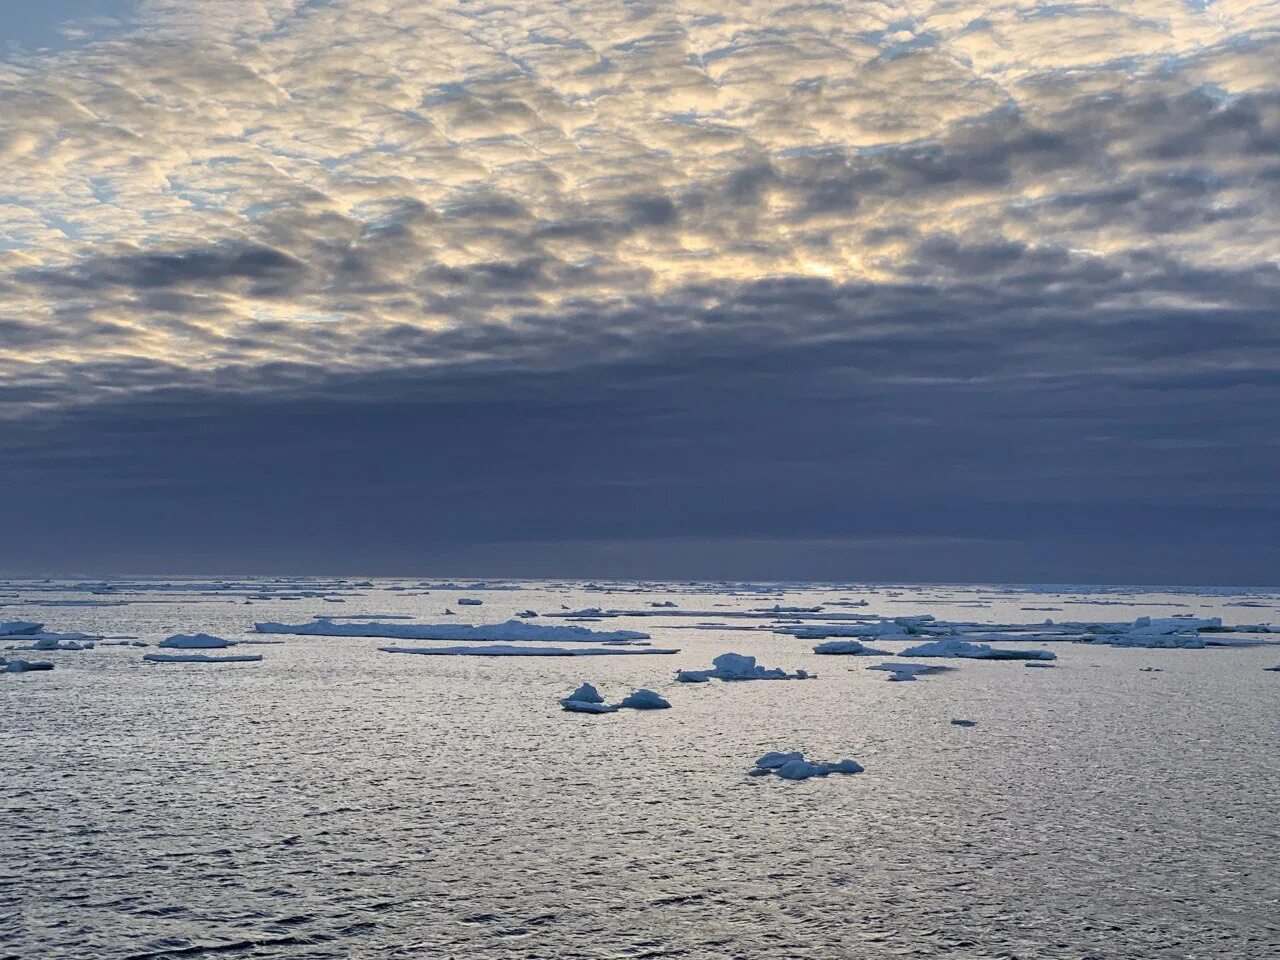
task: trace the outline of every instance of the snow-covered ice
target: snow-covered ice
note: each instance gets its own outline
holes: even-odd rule
[[[848,774],[860,773],[864,771],[863,766],[851,759],[846,759],[836,762],[809,762],[800,752],[786,753],[770,752],[757,759],[754,770],[749,771],[749,775],[758,776],[773,774],[780,778],[795,781],[818,777],[825,777],[833,773]]]
[[[671,706],[670,702],[654,691],[646,688],[641,688],[629,694],[620,701],[619,707],[641,710],[667,709]]]
[[[7,659],[0,656],[0,672],[7,673],[17,673],[53,670],[53,663],[46,661],[30,661],[22,659]]]
[[[888,651],[880,650],[863,644],[857,640],[834,640],[814,645],[813,650],[814,654],[829,655],[847,655],[860,656],[879,655],[884,656],[893,655]]]
[[[160,648],[183,649],[215,649],[233,646],[232,642],[222,638],[203,633],[198,633],[192,635],[176,634],[169,637],[157,644]]]
[[[755,657],[734,653],[726,653],[713,658],[713,668],[706,670],[682,670],[677,673],[676,678],[679,682],[693,683],[706,682],[713,678],[724,681],[771,680],[809,679],[814,676],[803,670],[799,670],[791,674],[780,668],[766,668],[757,664]]]
[[[256,623],[255,629],[257,633],[342,637],[375,637],[397,639],[475,642],[570,642],[625,643],[649,639],[649,634],[631,630],[599,631],[573,625],[549,625],[528,623],[517,618],[502,623],[485,625],[450,624],[354,623],[337,623],[321,620],[295,625],[272,622]]]
[[[886,662],[868,666],[867,670],[884,671],[891,673],[887,680],[894,681],[914,681],[921,675],[940,671],[946,668],[931,664],[920,664],[896,662]]]
[[[1015,650],[994,648],[987,644],[973,643],[954,637],[946,637],[938,640],[918,645],[902,651],[900,655],[907,657],[928,657],[1015,660],[1054,660],[1057,656],[1050,650]]]
[[[679,653],[679,649],[668,649],[648,647],[638,648],[622,646],[591,648],[524,647],[504,644],[487,644],[480,646],[430,647],[410,647],[388,646],[377,648],[382,652],[408,654],[447,656],[530,657],[632,655],[667,655]]]

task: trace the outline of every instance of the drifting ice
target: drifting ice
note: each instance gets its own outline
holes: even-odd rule
[[[187,649],[208,649],[225,648],[233,645],[231,641],[203,633],[191,635],[185,635],[179,634],[168,637],[156,646],[162,648]]]
[[[838,640],[817,644],[813,649],[814,654],[837,655],[852,655],[856,656],[873,655],[891,655],[890,651],[885,651],[866,646],[857,640]]]
[[[676,678],[679,682],[694,683],[706,682],[713,678],[726,681],[810,679],[814,676],[803,670],[798,670],[792,675],[779,668],[767,668],[757,665],[755,657],[732,653],[726,653],[713,658],[713,668],[699,671],[682,670],[677,673]]]
[[[642,710],[668,709],[672,704],[654,691],[643,688],[635,691],[623,698],[619,705],[621,707]]]
[[[1056,654],[1047,650],[1015,650],[994,648],[986,644],[968,642],[955,637],[948,637],[903,650],[900,656],[1014,660],[1056,660]]]
[[[649,639],[649,634],[630,630],[598,631],[574,625],[558,626],[528,623],[516,618],[503,623],[477,626],[459,624],[339,623],[322,620],[296,625],[269,622],[254,624],[257,633],[342,637],[382,637],[394,639],[455,641],[497,641],[506,642],[529,641],[621,643]]]
[[[812,762],[805,760],[801,752],[784,753],[770,752],[757,759],[755,768],[748,773],[753,776],[761,776],[774,774],[783,779],[795,781],[818,777],[825,777],[832,773],[853,774],[864,772],[864,768],[854,760],[845,759],[835,763]]]
[[[488,644],[481,646],[432,647],[409,647],[389,646],[377,648],[382,652],[406,654],[449,656],[478,656],[501,657],[543,656],[662,655],[678,654],[680,649],[644,648],[634,648],[622,646],[599,648],[522,647],[503,644]]]
[[[162,663],[229,663],[256,662],[264,660],[262,655],[231,655],[181,654],[167,654],[149,653],[142,656],[143,661]]]

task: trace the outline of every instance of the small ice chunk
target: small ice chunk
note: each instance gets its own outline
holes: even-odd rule
[[[242,663],[263,661],[263,655],[221,655],[193,654],[169,654],[147,653],[141,658],[145,661],[160,663]]]
[[[619,705],[620,707],[642,710],[669,709],[671,705],[668,701],[653,690],[643,688],[635,691],[623,698]]]
[[[961,727],[971,727],[976,726],[976,721],[965,719],[958,719],[954,718],[949,722],[953,725]]]
[[[43,632],[44,624],[39,622],[21,621],[0,622],[0,637],[13,637],[26,636]]]
[[[1048,650],[1019,650],[994,648],[987,644],[967,642],[957,637],[946,637],[903,650],[900,655],[910,657],[929,657],[1012,660],[1055,660],[1057,655]]]
[[[804,670],[798,670],[793,674],[788,674],[785,670],[778,668],[767,668],[757,665],[755,657],[733,653],[726,653],[713,658],[713,668],[708,670],[694,671],[684,670],[677,672],[676,679],[681,682],[705,682],[710,679],[719,679],[727,682],[753,680],[774,680],[809,679],[813,676]]]
[[[877,655],[886,656],[893,655],[889,652],[867,646],[856,640],[834,640],[814,645],[813,650],[815,654],[830,655],[845,655],[862,656]]]
[[[213,649],[233,646],[232,642],[222,638],[203,633],[191,635],[175,634],[160,642],[157,646],[161,648],[186,649]]]
[[[472,598],[459,598],[457,602],[458,604],[464,606],[477,606],[482,605],[483,601]]]
[[[796,760],[803,760],[803,754],[799,752],[790,752],[786,753],[778,752],[769,752],[757,759],[756,766],[760,768],[774,770],[789,762]]]
[[[597,714],[601,714],[617,712],[618,707],[598,702],[585,701],[565,698],[560,701],[564,711]]]
[[[0,658],[0,672],[7,673],[17,673],[53,670],[53,663],[46,661],[29,661],[21,659],[12,659]]]
[[[780,778],[793,781],[803,780],[815,777],[825,777],[833,773],[848,774],[860,773],[864,771],[862,765],[851,759],[846,759],[836,762],[810,762],[799,752],[784,753],[772,752],[766,754],[757,760],[755,768],[748,775],[759,776],[774,773]]]
[[[897,682],[914,681],[918,676],[938,671],[942,668],[929,664],[921,664],[894,662],[886,662],[869,666],[867,670],[886,671],[890,673],[888,680]]]
[[[604,699],[593,685],[589,683],[583,683],[573,692],[566,699],[591,703],[603,703]]]

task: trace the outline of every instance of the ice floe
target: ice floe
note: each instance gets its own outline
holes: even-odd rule
[[[467,606],[478,606],[483,604],[483,601],[473,598],[460,598],[457,601],[458,605]]]
[[[976,726],[976,721],[965,719],[960,719],[954,718],[950,721],[951,725],[962,727],[972,727]]]
[[[31,661],[20,659],[7,659],[0,656],[0,673],[19,673],[52,670],[54,665],[47,661]]]
[[[811,679],[815,676],[803,670],[798,670],[794,673],[788,673],[780,668],[766,668],[757,664],[755,657],[734,653],[726,653],[713,658],[713,668],[705,670],[682,670],[677,673],[676,680],[687,683],[707,682],[711,679],[719,679],[723,681]]]
[[[392,653],[445,656],[530,657],[632,655],[669,655],[679,653],[679,649],[617,646],[597,648],[583,647],[568,648],[546,647],[526,647],[493,643],[478,646],[432,647],[410,647],[386,646],[377,648],[382,652]]]
[[[867,646],[857,640],[834,640],[814,645],[813,650],[814,654],[829,655],[844,655],[861,656],[878,655],[885,656],[892,655],[890,652]]]
[[[748,774],[752,776],[775,775],[779,778],[794,781],[803,780],[815,777],[825,777],[833,773],[844,774],[854,774],[864,772],[863,766],[852,759],[846,759],[836,762],[809,762],[800,752],[786,753],[771,752],[764,755],[757,760],[754,768]]]
[[[257,662],[264,660],[261,654],[226,655],[186,654],[169,654],[149,653],[143,655],[142,659],[149,662],[164,663],[234,663]]]
[[[641,710],[648,710],[667,709],[671,707],[671,703],[654,691],[646,688],[641,688],[629,694],[620,701],[619,707]]]
[[[169,637],[157,644],[159,648],[182,649],[213,649],[230,647],[234,645],[231,641],[204,633],[198,633],[192,635],[176,634]]]
[[[911,647],[901,652],[900,656],[1011,660],[1054,660],[1057,656],[1050,650],[1015,650],[994,648],[987,644],[969,642],[956,637],[946,637],[941,639]]]
[[[525,641],[552,642],[628,643],[649,639],[649,634],[637,631],[597,631],[578,626],[531,624],[515,618],[502,623],[476,626],[463,624],[339,623],[322,620],[296,625],[268,622],[254,624],[257,633],[344,637],[373,637],[416,640],[521,642]]]
[[[39,622],[23,621],[6,621],[0,623],[0,638],[19,637],[43,632],[44,624]]]
[[[918,676],[942,671],[946,668],[931,664],[921,664],[897,662],[887,662],[871,665],[866,669],[871,670],[889,672],[888,680],[901,682],[917,680]]]

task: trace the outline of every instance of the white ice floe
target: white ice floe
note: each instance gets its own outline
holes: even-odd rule
[[[835,640],[818,644],[813,647],[813,653],[827,655],[847,655],[858,656],[879,655],[884,656],[893,655],[888,651],[880,650],[872,647],[866,646],[857,640]]]
[[[781,668],[767,668],[757,665],[755,657],[732,653],[725,653],[713,658],[713,668],[699,671],[682,670],[677,673],[676,680],[687,683],[707,682],[711,679],[719,679],[723,681],[810,679],[814,676],[803,670],[798,670],[791,675]]]
[[[525,647],[495,643],[478,646],[432,647],[409,647],[389,646],[377,648],[382,652],[408,654],[447,656],[528,657],[631,655],[667,655],[679,653],[679,649],[668,649],[648,647],[640,648],[621,646],[590,648]]]
[[[908,657],[929,657],[1008,660],[1056,660],[1056,654],[1047,650],[1015,650],[994,648],[986,644],[968,642],[957,637],[948,637],[918,645],[902,651],[900,655]]]
[[[212,649],[229,647],[234,645],[231,641],[204,633],[198,633],[193,635],[176,634],[169,637],[157,644],[159,648],[182,649]]]
[[[7,659],[0,656],[0,673],[17,673],[53,670],[53,663],[46,661],[31,661],[20,659]]]
[[[616,713],[619,707],[599,702],[582,701],[569,698],[565,698],[560,701],[563,709],[569,712],[596,714]]]
[[[652,608],[676,608],[677,604],[673,601],[657,601],[649,603]]]
[[[39,622],[21,621],[6,621],[0,623],[0,638],[19,637],[40,633],[43,631],[44,624]]]
[[[42,633],[20,635],[20,639],[31,640],[31,643],[23,645],[11,645],[6,649],[21,651],[77,651],[94,649],[96,640],[90,639],[87,635],[78,633],[60,634],[49,634]]]
[[[589,683],[584,683],[564,699],[580,701],[590,703],[604,703],[604,699],[595,686]]]
[[[448,624],[354,623],[334,623],[324,620],[295,625],[270,622],[254,624],[257,633],[344,637],[380,637],[398,639],[478,642],[485,641],[512,642],[534,641],[541,642],[570,642],[625,643],[649,639],[649,634],[637,631],[597,631],[578,626],[531,624],[514,618],[503,623],[484,625]]]
[[[483,604],[483,601],[473,598],[459,598],[457,602],[459,605],[468,606],[478,606]]]
[[[667,709],[671,707],[671,703],[654,691],[645,688],[641,688],[629,694],[619,703],[619,707],[641,710],[648,710]]]
[[[1221,618],[1201,619],[1177,617],[1165,618],[1140,617],[1130,625],[1107,625],[1093,633],[1093,642],[1120,647],[1169,648],[1181,648],[1198,649],[1209,645],[1200,635],[1200,629],[1221,628]]]
[[[887,680],[902,682],[916,680],[918,676],[943,670],[944,668],[936,665],[895,662],[887,662],[868,666],[867,670],[884,671],[891,673]]]
[[[806,761],[800,752],[786,753],[771,752],[764,755],[757,760],[754,768],[748,774],[753,776],[775,775],[780,778],[795,781],[808,779],[814,777],[825,777],[833,773],[846,774],[856,774],[864,771],[863,766],[851,759],[845,759],[834,763]]]
[[[143,655],[142,659],[149,662],[164,663],[234,663],[257,662],[264,660],[262,655],[218,655],[196,654],[169,654],[149,653]]]

